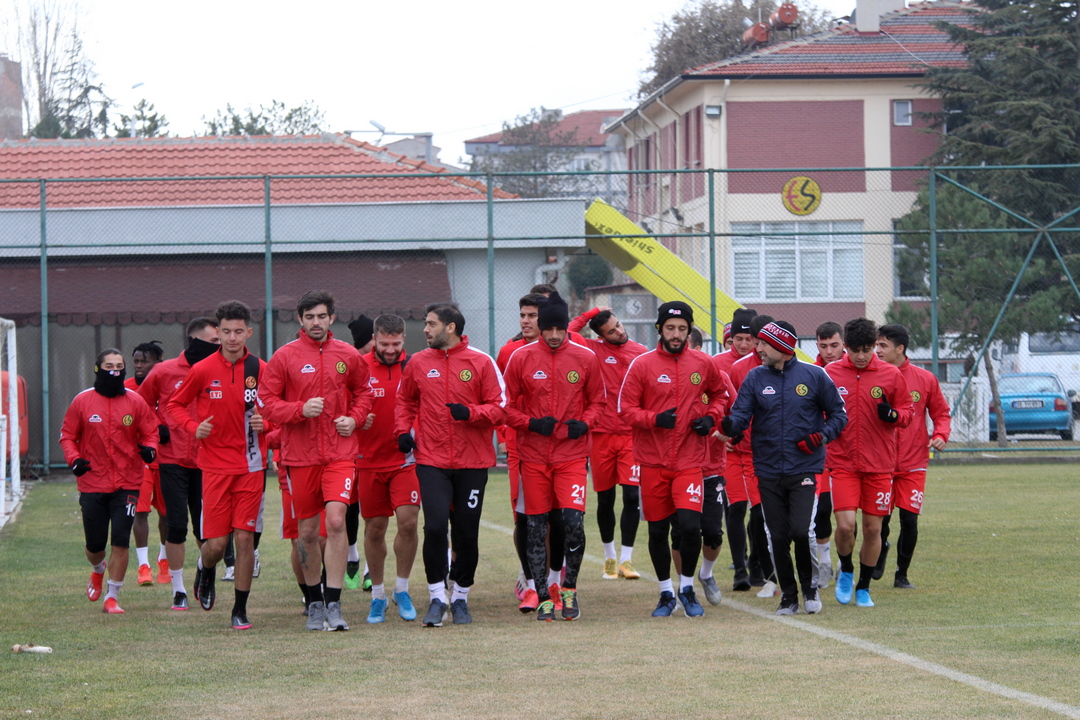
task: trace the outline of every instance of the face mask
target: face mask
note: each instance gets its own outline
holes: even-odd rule
[[[220,349],[220,345],[202,340],[198,338],[190,338],[188,346],[183,353],[190,366],[212,355]]]
[[[94,388],[98,393],[108,397],[115,397],[124,392],[124,382],[126,374],[126,369],[122,369],[118,371],[112,371],[101,369],[95,366],[95,377]]]

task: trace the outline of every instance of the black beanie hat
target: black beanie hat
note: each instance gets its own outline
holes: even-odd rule
[[[569,323],[569,310],[566,304],[557,291],[551,293],[547,299],[540,302],[538,309],[538,329],[542,331],[549,328],[555,327],[567,330]]]
[[[757,314],[756,310],[745,308],[739,308],[734,311],[731,324],[731,335],[742,334],[751,334],[750,322]]]
[[[659,307],[656,325],[658,332],[666,320],[672,318],[684,319],[691,327],[693,324],[693,310],[687,303],[680,301],[673,301],[664,303]]]
[[[348,324],[348,328],[352,331],[354,347],[361,348],[370,342],[373,336],[373,320],[369,318],[365,315],[361,314],[360,316]]]

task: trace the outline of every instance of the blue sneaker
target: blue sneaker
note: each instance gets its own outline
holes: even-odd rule
[[[656,608],[652,613],[652,617],[670,617],[676,608],[676,601],[674,595],[670,592],[665,591],[661,593],[659,601]]]
[[[372,598],[367,622],[370,624],[384,623],[385,619],[386,608],[387,602],[385,598]]]
[[[835,596],[838,602],[845,605],[849,604],[852,598],[854,581],[853,578],[853,572],[845,572],[841,571],[836,581]]]
[[[394,592],[392,596],[393,601],[398,607],[398,612],[401,618],[406,621],[411,621],[416,619],[417,613],[414,607],[409,594],[406,590],[401,592]]]
[[[705,611],[697,599],[692,586],[689,585],[682,588],[678,596],[679,601],[682,605],[686,617],[702,617]]]
[[[872,600],[868,589],[860,589],[856,591],[856,607],[874,607],[875,603]]]

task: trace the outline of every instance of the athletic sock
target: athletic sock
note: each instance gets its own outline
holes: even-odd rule
[[[661,593],[667,592],[674,595],[672,580],[670,579],[659,581],[659,587]]]
[[[680,589],[680,593],[684,587],[685,588],[689,586],[692,590],[693,586],[693,577],[691,576],[679,575]]]
[[[831,549],[831,543],[827,541],[824,543],[817,543],[817,550],[819,563],[831,564],[831,557],[830,553]]]
[[[408,592],[409,584],[408,578],[396,577],[395,580],[395,592],[397,593]]]
[[[451,602],[455,602],[459,600],[464,600],[467,602],[470,588],[461,586],[456,583],[451,598]]]
[[[701,579],[706,579],[712,576],[713,572],[713,568],[715,564],[716,560],[708,560],[703,557],[701,567],[698,574]]]
[[[602,543],[603,547],[605,560],[612,560],[616,558],[616,551],[614,542],[606,542]]]
[[[148,556],[148,546],[144,546],[142,547],[137,547],[136,549],[138,566],[149,565]]]
[[[165,544],[160,544],[159,549],[158,561],[167,560],[166,548]]]
[[[447,603],[446,589],[444,582],[428,583],[429,596],[430,600],[438,600],[444,603]]]
[[[315,602],[322,602],[324,598],[321,584],[317,584],[315,585],[304,585],[305,590],[305,594],[308,604]]]
[[[241,614],[246,614],[246,607],[248,598],[250,591],[243,591],[236,589],[234,591],[234,605],[232,611],[232,615]]]
[[[186,594],[183,576],[183,568],[170,570],[171,576],[171,580],[174,593],[177,592]]]
[[[365,561],[363,571],[364,576],[369,574],[369,567],[366,561]],[[357,558],[358,562],[359,558]]]
[[[95,565],[92,565],[92,571],[99,574],[104,573],[107,564],[103,561]]]
[[[634,548],[633,546],[622,545],[620,551],[620,564],[623,562],[632,562],[632,556]]]
[[[205,568],[202,560],[201,553],[200,553],[197,558],[197,569],[202,570],[206,569]]]
[[[107,583],[107,590],[106,599],[112,598],[113,600],[118,599],[118,593],[124,582],[116,582],[108,578]]]
[[[359,562],[360,558],[358,551],[358,546],[354,543],[348,547],[348,553],[347,562]]]
[[[536,591],[537,589],[535,581],[536,580],[529,579],[531,580],[527,580],[527,586],[529,590]]]
[[[324,590],[324,598],[326,603],[328,604],[336,602],[340,602],[341,592],[341,588],[334,588],[327,586]]]
[[[385,584],[380,583],[372,586],[371,593],[372,599],[381,599],[385,600],[386,596],[385,591]]]
[[[872,575],[875,569],[875,565],[867,565],[860,562],[860,569],[859,578],[856,587],[857,590],[868,590],[872,579]]]
[[[846,554],[848,555],[838,554],[840,562],[840,567],[842,572],[853,573],[854,569],[852,558],[852,554]]]
[[[553,584],[559,584],[561,579],[561,571],[553,570],[549,570],[548,576],[548,580],[547,584],[549,587]]]

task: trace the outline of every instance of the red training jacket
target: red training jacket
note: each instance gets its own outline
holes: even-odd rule
[[[137,392],[127,391],[113,398],[105,397],[91,388],[78,393],[65,413],[59,440],[68,468],[80,457],[90,462],[90,470],[76,480],[79,492],[111,493],[120,490],[138,490],[142,484],[145,465],[139,454],[139,444],[157,449],[158,443],[157,420],[153,412]]]
[[[827,460],[829,468],[862,473],[891,473],[895,471],[898,430],[910,424],[914,411],[906,381],[898,369],[874,356],[866,368],[861,370],[855,367],[848,355],[824,367],[825,371],[833,380],[845,404],[848,420],[847,426],[828,447]],[[883,397],[900,415],[895,424],[882,421],[878,415],[878,406]]]
[[[193,469],[198,467],[197,462],[198,442],[190,432],[167,412],[167,404],[192,367],[182,352],[178,357],[160,362],[153,367],[139,387],[138,392],[151,408],[155,408],[159,423],[168,426],[170,431],[170,442],[159,447],[158,463],[173,464]],[[197,424],[202,420],[196,417],[195,404],[188,406],[188,417]]]
[[[372,413],[376,416],[372,425],[368,430],[362,430],[362,422],[355,432],[358,442],[358,455],[355,467],[366,469],[387,469],[401,467],[405,461],[397,446],[394,421],[398,387],[408,359],[404,352],[398,362],[388,366],[382,363],[372,351],[362,357],[369,366],[370,382],[373,399]]]
[[[898,450],[896,471],[903,472],[926,469],[929,457],[929,442],[932,437],[937,437],[947,442],[951,432],[951,417],[949,405],[943,395],[938,381],[932,372],[914,365],[906,358],[899,369],[907,384],[914,407],[913,420],[909,425],[898,432]],[[925,421],[928,415],[933,425],[933,435],[930,434]]]
[[[727,443],[721,441],[717,438],[710,435],[707,439],[709,448],[708,459],[703,471],[705,477],[724,475],[726,469]],[[718,374],[720,381],[724,388],[724,414],[727,415],[737,396],[737,392],[727,372],[721,368],[725,365],[720,360],[723,354],[711,357],[712,363]]]
[[[632,429],[618,417],[618,395],[629,364],[636,357],[649,351],[644,345],[632,340],[620,345],[608,343],[601,339],[592,339],[584,338],[581,344],[594,352],[599,359],[607,396],[605,410],[600,417],[595,432],[617,435],[631,435]],[[598,313],[598,309],[594,308],[570,321],[569,326],[570,331],[579,330],[593,317]]]

